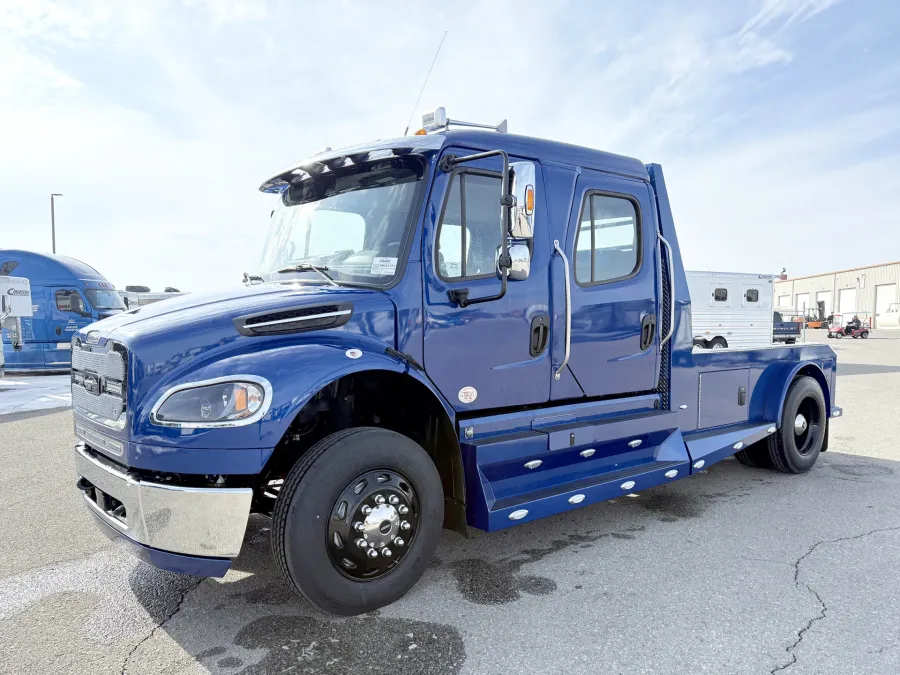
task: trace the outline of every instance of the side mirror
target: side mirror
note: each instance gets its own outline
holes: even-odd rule
[[[507,279],[513,281],[521,281],[527,279],[530,273],[530,251],[528,245],[524,243],[510,242],[508,245],[508,253],[511,259],[511,265],[508,269],[507,274]],[[501,247],[497,246],[497,260],[496,269],[498,276],[503,276],[499,266],[499,257],[501,253]]]
[[[535,189],[535,178],[536,174],[534,164],[530,162],[514,162],[510,164],[511,182],[511,193],[515,198],[515,204],[512,208],[509,229],[509,234],[512,239],[533,239],[534,227]]]

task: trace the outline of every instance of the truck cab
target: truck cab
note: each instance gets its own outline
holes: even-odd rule
[[[77,330],[123,310],[124,306],[111,283],[96,270],[83,262],[66,256],[42,254],[24,250],[0,249],[0,275],[14,275],[29,279],[32,296],[32,317],[21,320],[22,332],[19,342],[14,346],[8,331],[4,331],[4,352],[7,370],[38,372],[68,370],[71,360],[70,341]]]
[[[808,471],[827,444],[829,420],[842,412],[834,403],[836,355],[825,345],[778,346],[755,350],[694,351],[689,293],[662,168],[605,152],[453,122],[439,109],[414,136],[321,153],[273,175],[259,187],[276,201],[260,263],[241,292],[193,294],[119,314],[78,330],[73,341],[73,390],[78,488],[103,531],[128,543],[137,556],[159,567],[190,574],[223,575],[239,553],[250,512],[272,517],[272,553],[293,588],[326,611],[353,615],[396,601],[420,578],[439,540],[441,528],[494,531],[681,479],[735,454],[742,463],[796,473]]]

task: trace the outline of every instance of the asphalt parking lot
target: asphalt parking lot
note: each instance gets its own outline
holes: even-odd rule
[[[198,579],[160,572],[133,559],[99,534],[73,485],[71,411],[14,412],[0,420],[0,673],[222,673],[392,673],[517,673],[745,673],[750,674],[899,673],[900,663],[900,334],[882,333],[864,340],[829,341],[840,357],[837,401],[846,412],[832,427],[831,448],[807,476],[786,476],[725,461],[687,480],[498,533],[465,538],[446,532],[435,561],[418,585],[401,602],[359,618],[339,619],[318,612],[289,591],[269,556],[267,520],[254,518],[241,556],[225,579]]]

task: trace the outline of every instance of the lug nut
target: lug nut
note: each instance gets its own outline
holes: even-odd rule
[[[404,505],[402,505],[398,507],[398,511],[400,514],[404,514],[408,513],[408,507]]]
[[[355,541],[356,545],[360,548],[365,548],[368,546],[368,542],[364,539],[360,538]]]
[[[393,542],[395,546],[404,546],[405,542],[401,537],[396,537]]]
[[[379,494],[374,497],[375,504],[383,504],[385,501],[385,497]]]
[[[411,526],[409,522],[407,521],[401,521],[400,526],[401,530],[409,530]]]
[[[364,505],[361,510],[361,511],[364,515],[368,515],[371,513],[372,509],[369,505]]]
[[[383,548],[382,551],[382,556],[387,557],[391,557],[392,553],[390,549],[388,548]]]
[[[399,498],[395,495],[391,495],[389,498],[389,503],[393,505],[395,505],[399,503]]]
[[[378,553],[375,549],[369,549],[367,553],[368,557],[373,558],[377,558],[379,554]]]
[[[359,521],[357,521],[353,523],[353,528],[358,532],[362,532],[364,529],[364,523]]]

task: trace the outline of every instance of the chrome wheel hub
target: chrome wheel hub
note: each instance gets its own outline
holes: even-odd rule
[[[418,524],[418,499],[409,481],[396,471],[380,469],[362,474],[349,483],[340,494],[332,509],[327,538],[329,557],[336,568],[349,578],[360,581],[375,579],[388,573],[401,562],[413,542]]]
[[[794,427],[795,435],[799,436],[805,433],[808,427],[808,422],[803,414],[798,414],[795,418],[794,423]]]

